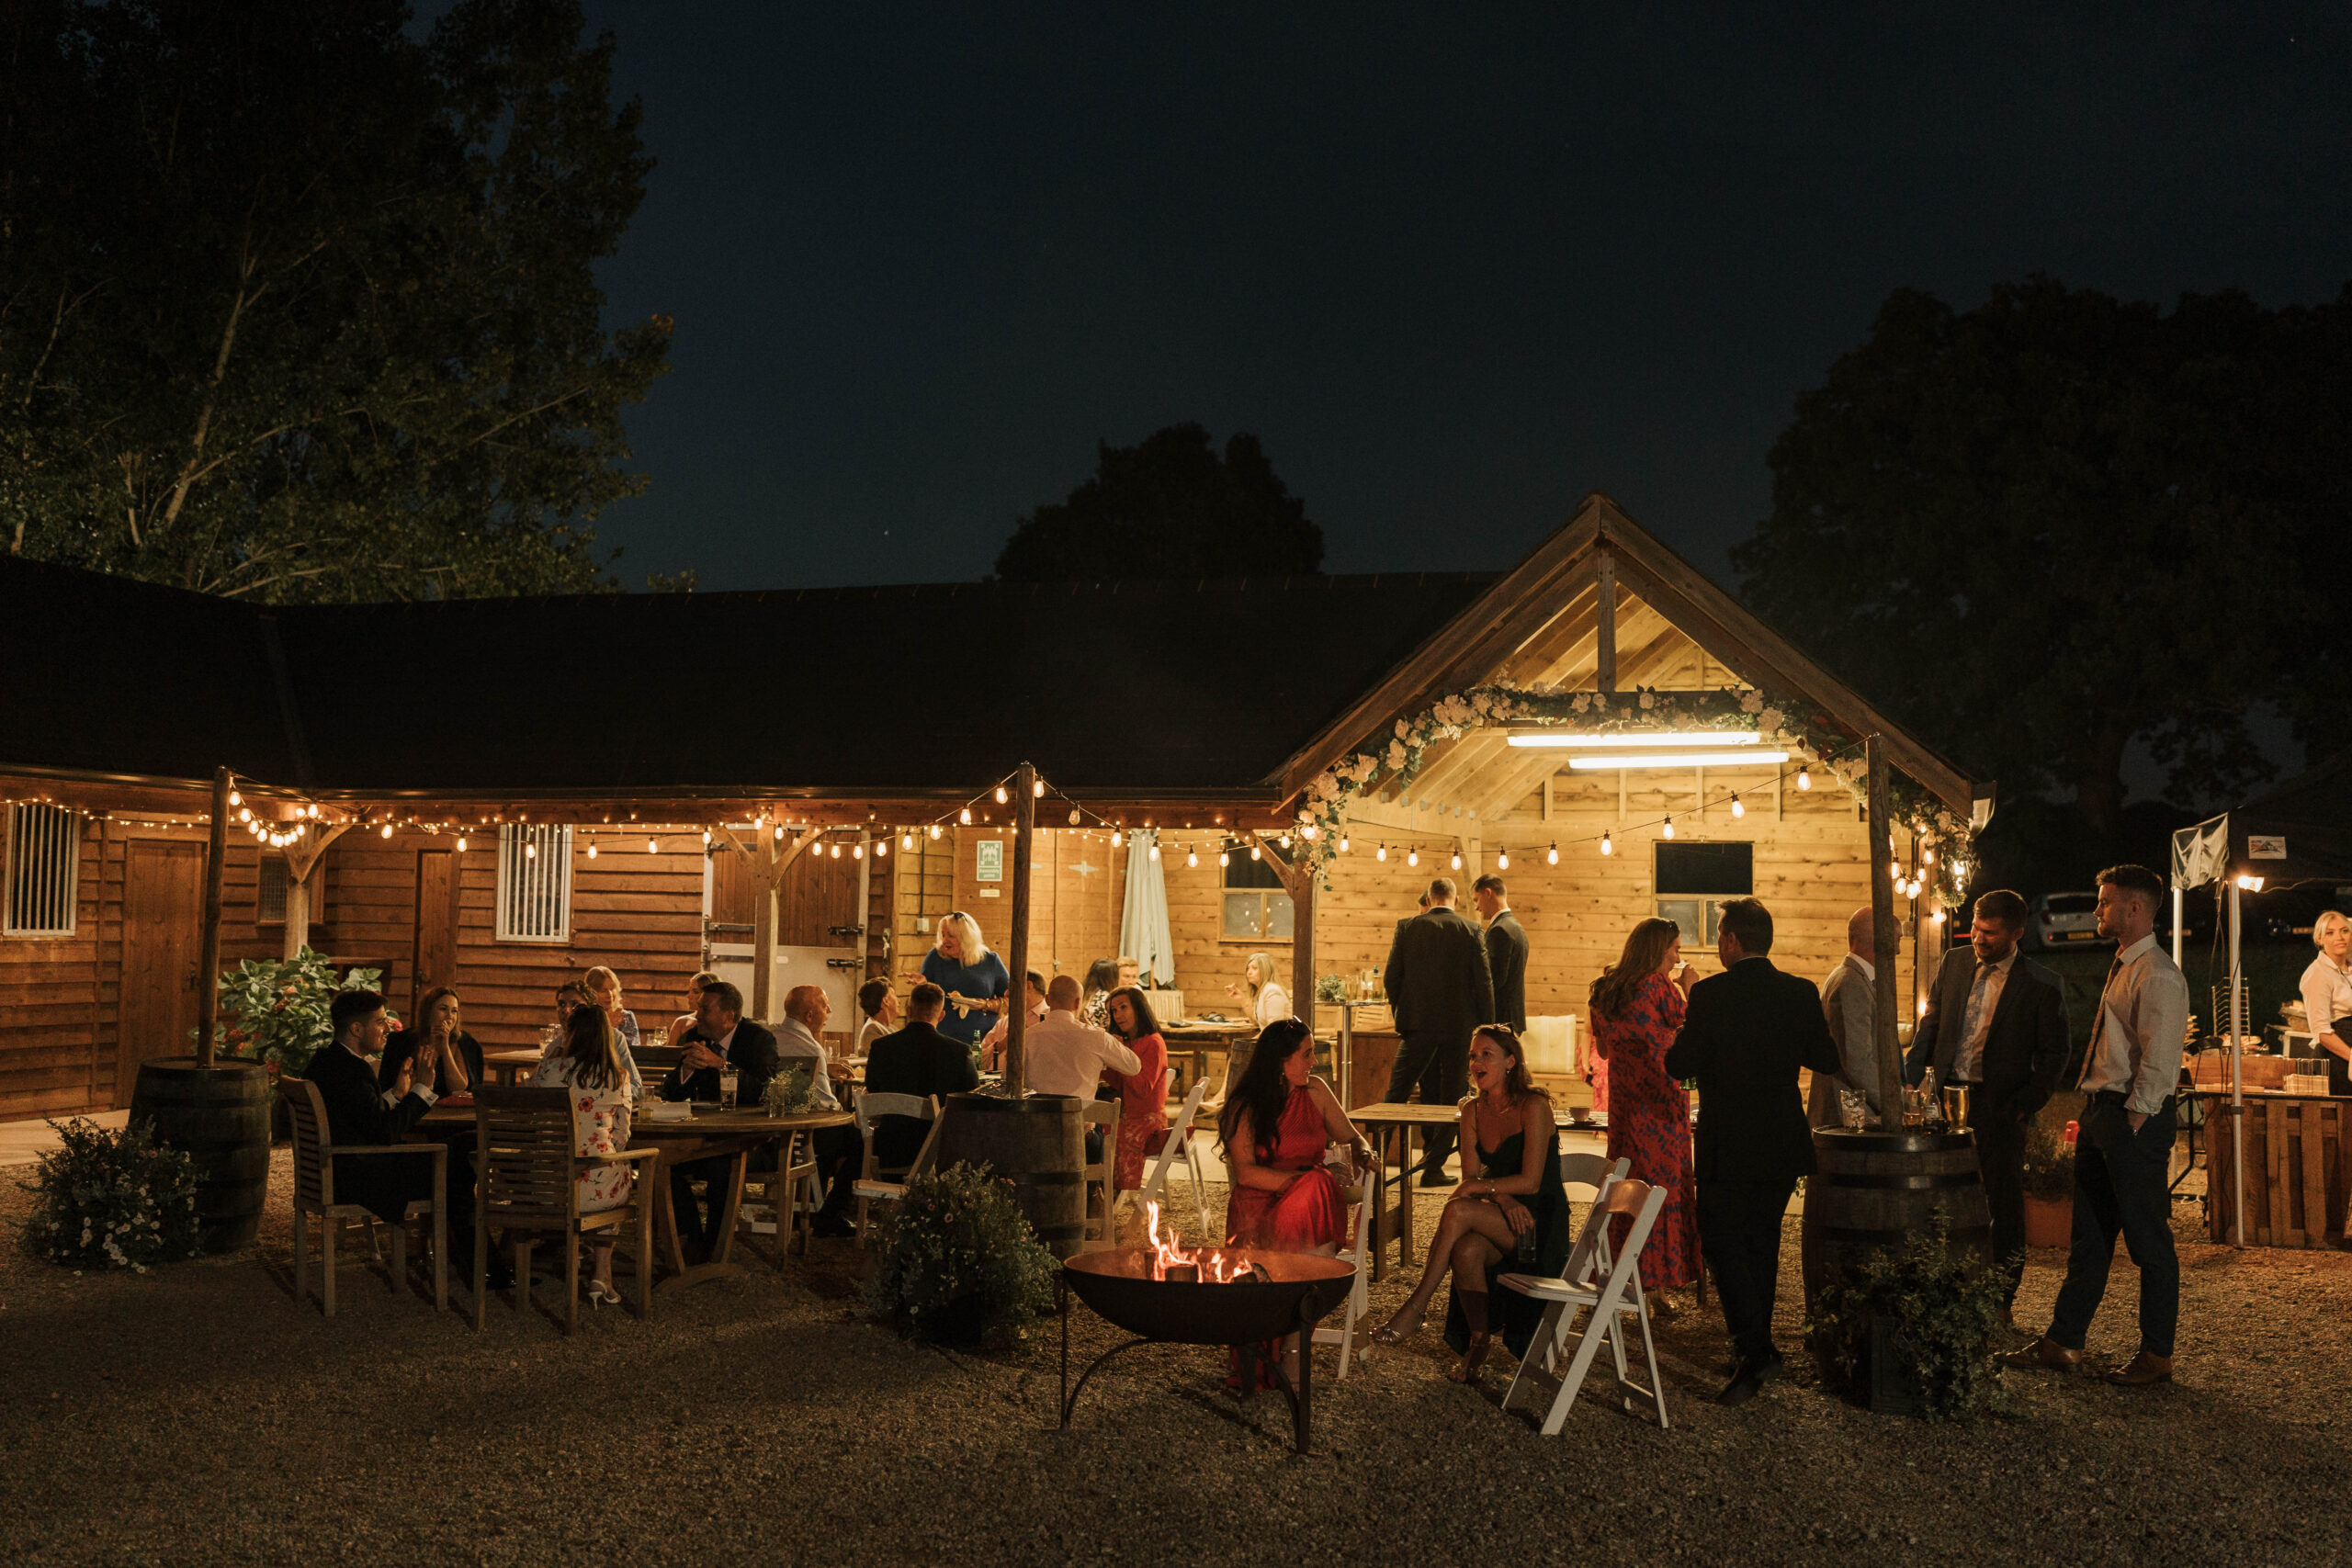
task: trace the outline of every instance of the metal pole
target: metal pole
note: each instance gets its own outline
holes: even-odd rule
[[[1028,1012],[1024,987],[1029,963],[1029,928],[1034,847],[1036,769],[1024,761],[1016,771],[1014,791],[1014,858],[1011,919],[1012,931],[1010,946],[1011,986],[1009,989],[1004,1077],[1005,1094],[1018,1100],[1025,1091],[1025,1029]]]
[[[2238,1035],[2238,1021],[2242,1011],[2241,928],[2241,893],[2233,876],[2229,883],[2230,1018],[2228,1023],[2232,1088],[2233,1216],[2233,1246],[2244,1247],[2244,1182],[2245,1166],[2243,1142],[2244,1108],[2240,1039]]]
[[[2172,954],[2177,968],[2181,966],[2183,962],[2184,889],[2176,879],[2171,890],[2173,926]]]
[[[1903,1063],[1896,1031],[1897,998],[1895,964],[1899,946],[1899,929],[1894,908],[1887,771],[1882,738],[1875,733],[1865,739],[1865,753],[1868,770],[1868,847],[1871,907],[1873,915],[1875,975],[1873,986],[1874,1045],[1882,1090],[1882,1125],[1892,1131],[1901,1128]]]
[[[211,800],[198,978],[197,1066],[205,1068],[214,1067],[223,873],[231,776],[226,766],[216,769]]]

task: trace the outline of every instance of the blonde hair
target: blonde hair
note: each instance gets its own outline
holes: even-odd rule
[[[2331,908],[2323,911],[2316,917],[2312,930],[2312,938],[2315,947],[2324,945],[2325,938],[2336,925],[2352,925],[2352,917],[2348,917],[2340,911]]]
[[[1262,952],[1251,954],[1245,964],[1245,979],[1254,996],[1262,991],[1267,985],[1275,983],[1277,976],[1274,964],[1270,954]]]
[[[959,962],[967,966],[978,964],[988,952],[980,929],[973,917],[967,913],[952,912],[941,919],[934,933],[934,949],[940,937],[953,925],[957,931],[961,951]]]
[[[582,982],[592,996],[601,988],[609,987],[616,998],[623,994],[623,988],[616,972],[607,965],[599,964],[589,967],[582,975]]]

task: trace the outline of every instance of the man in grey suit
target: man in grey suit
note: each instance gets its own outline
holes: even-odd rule
[[[1509,906],[1503,879],[1490,872],[1476,878],[1473,885],[1475,901],[1485,923],[1485,942],[1495,997],[1496,1021],[1509,1025],[1517,1033],[1526,1032],[1525,979],[1530,946],[1525,930]]]
[[[1838,1091],[1847,1089],[1865,1095],[1871,1118],[1883,1117],[1874,1043],[1874,996],[1875,955],[1873,913],[1868,905],[1855,910],[1849,920],[1849,952],[1825,981],[1822,992],[1825,1018],[1838,1047],[1841,1064],[1838,1073],[1813,1077],[1807,1119],[1814,1128],[1837,1128],[1844,1124]]]
[[[1495,1020],[1494,989],[1481,932],[1454,909],[1455,888],[1451,879],[1439,877],[1430,885],[1428,912],[1400,926],[1385,970],[1386,992],[1401,1039],[1386,1093],[1389,1101],[1402,1101],[1418,1085],[1423,1104],[1453,1106],[1466,1093],[1468,1049],[1473,1030]],[[1457,1139],[1453,1124],[1428,1131],[1420,1179],[1424,1188],[1452,1185],[1442,1168]]]

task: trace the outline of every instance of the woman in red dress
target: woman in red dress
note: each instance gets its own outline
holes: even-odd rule
[[[1166,1088],[1167,1054],[1165,1043],[1147,998],[1139,988],[1125,986],[1109,993],[1106,1009],[1112,1029],[1138,1058],[1139,1069],[1131,1075],[1107,1069],[1104,1076],[1116,1088],[1122,1102],[1114,1175],[1114,1190],[1135,1190],[1142,1186],[1147,1164],[1164,1141],[1167,1129]]]
[[[1699,1277],[1700,1258],[1689,1094],[1665,1069],[1664,1059],[1683,1021],[1690,970],[1680,960],[1679,926],[1672,920],[1646,918],[1631,931],[1618,964],[1606,968],[1590,988],[1590,1011],[1594,1055],[1606,1062],[1609,1099],[1607,1155],[1611,1160],[1630,1159],[1630,1177],[1663,1188],[1667,1198],[1639,1262],[1642,1280],[1648,1292],[1695,1285]],[[1615,1222],[1614,1239],[1622,1243],[1631,1223],[1622,1216]]]
[[[1219,1117],[1219,1134],[1231,1177],[1226,1246],[1269,1251],[1334,1255],[1347,1239],[1347,1201],[1341,1181],[1324,1162],[1327,1150],[1336,1143],[1351,1148],[1354,1171],[1370,1168],[1370,1149],[1327,1084],[1313,1076],[1315,1041],[1306,1022],[1286,1017],[1265,1026]],[[1286,1367],[1295,1366],[1296,1336],[1284,1339],[1282,1353]],[[1238,1371],[1228,1382],[1238,1387]]]

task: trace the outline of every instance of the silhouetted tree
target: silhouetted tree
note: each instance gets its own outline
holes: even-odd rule
[[[1042,505],[1022,519],[998,557],[994,571],[1000,579],[1021,581],[1128,578],[1277,576],[1317,572],[1325,552],[1322,532],[1273,471],[1256,436],[1239,433],[1228,437],[1221,457],[1203,426],[1189,422],[1158,431],[1133,447],[1099,444],[1098,470],[1062,502]]]

